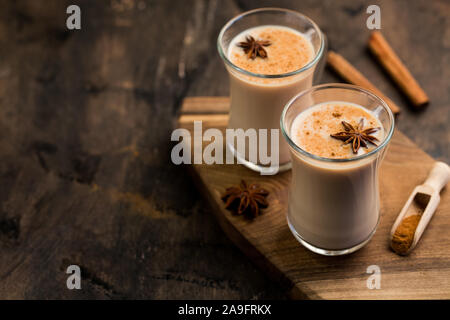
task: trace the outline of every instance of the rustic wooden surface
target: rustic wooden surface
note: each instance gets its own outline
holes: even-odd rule
[[[450,6],[447,1],[373,1],[381,6],[383,33],[429,95],[432,103],[421,112],[415,112],[367,52],[366,2],[349,0],[337,1],[207,1],[83,0],[3,0],[0,6],[0,298],[265,298],[285,298],[284,289],[270,280],[226,238],[193,183],[185,167],[173,166],[170,161],[170,134],[175,126],[180,103],[185,96],[228,95],[228,85],[225,70],[216,52],[215,41],[221,26],[233,16],[247,9],[273,5],[299,10],[314,19],[328,36],[332,48],[343,55],[403,108],[397,126],[423,149],[434,157],[449,162],[449,150]],[[65,10],[68,4],[78,4],[82,11],[82,31],[68,31],[65,27]],[[70,264],[79,264],[83,271],[82,290],[67,290],[65,268]],[[340,80],[328,70],[324,75],[323,82]]]
[[[209,202],[213,212],[228,237],[272,278],[278,280],[292,298],[325,299],[450,299],[450,236],[447,231],[450,227],[450,192],[446,188],[441,194],[441,201],[433,219],[416,248],[406,257],[399,256],[389,249],[389,236],[393,224],[408,197],[417,185],[423,184],[435,161],[415,145],[397,129],[390,143],[389,149],[380,169],[380,184],[381,204],[380,223],[374,236],[366,246],[353,254],[340,257],[324,257],[313,253],[301,246],[290,232],[286,222],[288,191],[291,175],[290,171],[274,176],[262,176],[245,168],[241,165],[192,165],[191,169],[199,189]],[[255,219],[247,219],[236,215],[225,209],[221,196],[229,186],[238,185],[242,179],[259,184],[270,192],[268,199],[269,205],[262,215]],[[184,99],[178,125],[189,130],[193,136],[193,120],[203,120],[203,131],[210,127],[225,130],[228,119],[228,113],[218,114],[224,105],[224,98],[197,97]],[[369,276],[366,271],[370,265],[377,265],[381,271],[381,290],[368,290],[366,282]]]

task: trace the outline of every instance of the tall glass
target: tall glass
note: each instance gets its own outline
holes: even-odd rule
[[[325,39],[323,34],[315,23],[307,17],[297,12],[289,10],[276,8],[263,8],[246,12],[230,20],[222,29],[219,35],[217,44],[219,53],[229,73],[231,102],[228,129],[267,129],[270,137],[270,130],[274,129],[279,130],[279,119],[285,104],[297,93],[312,86],[314,80],[319,78],[323,65],[323,59],[325,48]],[[310,41],[313,47],[315,55],[311,61],[300,69],[288,73],[269,75],[253,73],[240,68],[231,62],[228,56],[229,46],[235,36],[248,29],[265,25],[271,25],[291,28],[305,35]],[[267,168],[258,157],[256,161],[249,158],[248,144],[244,152],[237,152],[234,142],[227,141],[227,147],[234,155],[238,161],[253,170],[260,172]],[[290,169],[289,147],[280,134],[276,142],[279,148],[279,171]],[[267,150],[273,150],[269,138]]]
[[[326,84],[313,87],[300,93],[288,102],[283,111],[280,124],[283,135],[288,143],[292,160],[292,177],[289,195],[287,218],[290,229],[299,242],[312,251],[324,255],[339,255],[351,253],[364,246],[374,234],[379,221],[380,213],[380,203],[378,178],[379,168],[394,130],[394,116],[385,102],[373,94],[357,86],[342,84]],[[384,129],[384,137],[375,149],[365,154],[345,159],[337,159],[323,158],[307,152],[296,145],[291,136],[291,129],[294,120],[298,115],[314,105],[334,101],[341,101],[357,104],[369,110],[378,118]]]

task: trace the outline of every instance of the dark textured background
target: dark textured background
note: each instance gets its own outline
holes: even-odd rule
[[[381,6],[383,33],[430,96],[432,103],[422,112],[414,111],[403,96],[367,52],[366,45],[369,33],[365,26],[367,1],[190,1],[99,0],[95,1],[35,0],[23,1],[1,0],[0,9],[0,298],[117,298],[244,299],[285,298],[284,288],[266,278],[224,235],[196,190],[185,168],[172,165],[170,161],[170,134],[174,127],[180,103],[185,96],[228,94],[227,75],[214,46],[217,34],[226,21],[240,12],[257,7],[274,6],[296,9],[311,17],[327,34],[332,48],[346,57],[383,91],[402,107],[397,127],[434,157],[449,162],[450,58],[450,3],[446,1],[371,1]],[[78,4],[82,11],[82,31],[68,31],[65,26],[67,4]],[[82,290],[67,290],[65,270],[70,263],[82,266]],[[329,69],[324,74],[323,82],[340,81]]]

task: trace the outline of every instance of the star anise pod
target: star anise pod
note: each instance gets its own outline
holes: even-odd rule
[[[261,187],[257,184],[247,184],[243,179],[239,186],[234,186],[226,189],[226,192],[223,194],[222,199],[225,203],[226,208],[233,211],[239,215],[245,214],[249,215],[253,217],[257,217],[260,213],[261,208],[268,208],[268,203],[265,198],[268,196],[269,192]]]
[[[246,41],[244,42],[239,42],[236,46],[243,48],[245,53],[247,54],[249,58],[253,60],[254,59],[258,56],[262,58],[267,58],[267,53],[265,49],[262,47],[266,47],[271,45],[271,42],[267,40],[256,40],[251,36],[246,36]]]
[[[361,146],[367,148],[367,142],[376,146],[377,146],[376,141],[380,141],[377,138],[371,135],[373,133],[381,128],[368,128],[363,130],[364,124],[364,120],[362,117],[357,127],[353,127],[350,123],[343,121],[341,122],[343,126],[345,131],[342,131],[335,134],[331,134],[330,136],[336,139],[344,141],[344,144],[352,143],[352,149],[354,154],[356,154],[358,150]]]

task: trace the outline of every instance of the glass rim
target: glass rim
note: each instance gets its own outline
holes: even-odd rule
[[[288,101],[283,110],[280,120],[280,127],[283,135],[291,148],[292,148],[299,153],[315,160],[334,163],[335,162],[342,163],[346,163],[361,160],[369,157],[381,151],[388,143],[393,135],[395,124],[395,119],[391,110],[385,101],[371,92],[361,87],[353,85],[340,83],[329,83],[327,84],[317,85],[301,92]],[[288,110],[296,100],[309,93],[327,89],[344,89],[352,91],[356,91],[367,95],[378,101],[383,108],[387,111],[389,119],[391,122],[391,126],[388,133],[382,142],[374,149],[367,153],[350,158],[337,159],[318,156],[308,152],[299,147],[291,138],[287,132],[284,123],[285,118]]]
[[[325,44],[324,35],[321,30],[315,22],[305,15],[293,10],[274,7],[268,7],[264,8],[259,8],[244,12],[236,16],[227,22],[222,28],[217,39],[217,49],[221,58],[225,63],[227,65],[245,75],[253,77],[274,79],[279,78],[283,78],[296,75],[316,65],[323,55]],[[320,47],[314,58],[301,68],[287,73],[277,74],[261,74],[248,71],[239,67],[230,61],[227,56],[222,50],[221,41],[225,33],[234,23],[248,15],[260,12],[269,12],[269,11],[289,13],[289,14],[293,14],[306,20],[317,30],[320,37]]]

